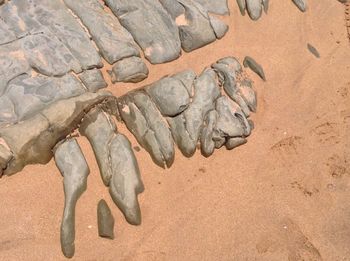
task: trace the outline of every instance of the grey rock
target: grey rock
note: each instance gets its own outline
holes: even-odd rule
[[[15,41],[17,39],[14,33],[12,32],[4,21],[0,19],[0,45],[1,45]]]
[[[101,199],[98,204],[97,211],[98,231],[100,237],[114,239],[114,225],[115,221],[110,209],[107,204],[105,200]]]
[[[65,204],[62,222],[61,225],[61,232],[60,236],[61,240],[61,246],[63,254],[68,258],[74,257],[75,247],[74,241],[75,239],[75,210],[77,202],[80,197],[87,188],[87,178],[90,171],[80,147],[75,139],[69,139],[57,145],[54,150],[54,155],[56,164],[60,171],[64,179],[63,179],[65,198]]]
[[[188,106],[190,102],[190,97],[188,92],[186,88],[181,81],[175,78],[171,77],[165,77],[151,85],[146,87],[145,89],[162,114],[164,116],[168,116],[173,117],[179,114],[185,110]]]
[[[7,143],[13,154],[13,159],[9,162],[8,166],[4,172],[5,175],[10,175],[19,172],[25,166],[29,164],[45,164],[49,162],[53,155],[52,150],[57,143],[62,140],[78,126],[84,116],[86,111],[88,111],[95,106],[104,102],[110,99],[116,99],[109,93],[102,92],[98,93],[85,93],[79,96],[55,102],[48,106],[38,113],[26,120],[22,121],[17,124],[5,127],[0,129],[0,137]]]
[[[33,69],[36,70],[42,74],[49,76],[62,76],[68,72],[73,71],[76,73],[80,73],[82,69],[79,62],[62,43],[57,37],[48,32],[43,34],[39,34],[29,35],[21,40],[22,47],[27,60]]]
[[[174,22],[157,0],[135,0],[131,1],[127,0],[104,0],[113,12],[118,18],[120,22],[131,34],[142,49],[147,60],[154,64],[165,63],[176,59],[180,56],[181,50],[181,46],[179,38],[178,29]]]
[[[189,52],[204,46],[216,40],[216,36],[211,25],[209,16],[206,9],[199,4],[193,1],[189,0],[176,0],[178,3],[178,7],[174,9],[173,6],[175,3],[170,4],[166,1],[162,2],[164,7],[171,15],[173,17],[177,15],[175,19],[174,19],[179,29],[181,44],[182,48],[187,52]],[[181,5],[183,8],[181,15],[173,12],[181,9]]]
[[[6,91],[8,83],[13,79],[20,75],[25,74],[30,74],[30,67],[20,46],[17,42],[0,46],[0,96]]]
[[[262,3],[264,8],[264,12],[267,14],[268,13],[269,5],[269,0],[262,0]]]
[[[261,65],[257,63],[254,59],[248,56],[246,56],[243,62],[244,67],[248,67],[254,72],[259,75],[259,77],[265,81],[266,81],[266,79],[264,71]]]
[[[210,16],[209,15],[210,23],[213,29],[217,39],[220,39],[224,37],[227,32],[229,28],[230,27],[221,20],[214,16]]]
[[[7,124],[16,122],[18,120],[17,116],[15,112],[14,104],[13,103],[7,95],[2,95],[4,96],[0,96],[0,127],[2,126],[6,126]]]
[[[245,144],[246,142],[247,144],[247,139],[240,137],[236,137],[232,138],[229,138],[226,143],[225,145],[228,150],[231,150],[237,147]]]
[[[263,8],[262,4],[262,0],[246,0],[246,7],[249,15],[252,20],[258,20],[261,16]]]
[[[140,55],[137,46],[129,32],[121,25],[116,17],[106,12],[101,4],[98,0],[87,0],[83,1],[69,0],[64,0],[67,6],[78,16],[89,31],[101,54],[108,63],[112,64],[124,58]]]
[[[244,114],[241,110],[238,104],[231,101],[225,96],[221,96],[221,97],[217,99],[215,108],[218,114],[217,123],[214,129],[216,136],[220,136],[226,139],[228,138],[241,137],[246,137],[250,135],[251,131],[250,126]]]
[[[105,80],[101,71],[97,69],[92,69],[94,70],[89,70],[82,72],[84,73],[79,74],[79,77],[82,82],[87,89],[91,92],[96,92],[100,89],[106,88],[108,86]]]
[[[121,82],[129,82],[136,83],[141,81],[148,77],[149,71],[146,65],[142,59],[134,56],[135,57],[129,57],[121,60],[117,62],[113,65],[111,73],[112,83]]]
[[[181,81],[187,90],[190,97],[193,97],[194,93],[193,92],[193,85],[196,78],[197,77],[194,71],[190,69],[183,71],[171,76],[173,78]]]
[[[217,123],[218,114],[215,110],[211,110],[207,115],[205,120],[203,129],[201,135],[200,141],[201,145],[201,150],[202,154],[206,157],[208,157],[212,155],[215,149],[215,143],[213,139],[213,135],[214,127],[215,127]]]
[[[96,107],[87,114],[82,123],[79,129],[82,135],[86,136],[91,144],[100,169],[101,174],[104,184],[109,187],[109,191],[112,198],[115,203],[122,212],[129,223],[138,226],[141,222],[141,213],[137,197],[144,189],[137,162],[130,143],[124,135],[118,133],[115,124],[109,115],[101,110],[100,108]]]
[[[241,13],[244,17],[245,14],[246,8],[246,0],[236,0]]]
[[[200,4],[210,12],[213,13],[221,15],[227,15],[229,14],[229,10],[227,0],[193,0]]]
[[[78,96],[84,93],[85,90],[79,81],[73,76],[68,74],[60,78],[41,76],[41,75],[34,77],[20,76],[9,83],[7,90],[7,95],[13,103],[18,120],[23,120],[33,115],[46,107],[55,101]]]
[[[308,42],[307,46],[308,50],[317,58],[320,58],[320,54],[316,48],[310,44]]]
[[[32,2],[35,7],[33,7],[33,12],[36,18],[42,25],[46,27],[68,48],[71,53],[79,62],[83,70],[85,70],[103,66],[100,56],[90,40],[88,35],[82,27],[69,11],[67,7],[59,0],[33,0]]]
[[[142,147],[147,150],[156,164],[161,167],[165,168],[165,166],[170,167],[174,160],[174,145],[169,128],[162,116],[148,95],[143,91],[136,91],[123,96],[119,100],[119,110],[122,118],[128,128],[134,135]]]
[[[306,0],[292,0],[295,5],[297,6],[300,11],[305,12],[307,9],[307,4]]]
[[[182,114],[172,119],[168,119],[172,134],[175,142],[183,154],[188,157],[192,156],[195,152],[197,143],[200,135],[205,117],[208,112],[214,109],[215,105],[215,100],[220,96],[220,92],[217,81],[215,72],[210,69],[205,69],[202,73],[194,82],[194,96],[190,105]]]

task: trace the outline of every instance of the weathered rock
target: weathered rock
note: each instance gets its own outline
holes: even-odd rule
[[[41,76],[41,75],[35,77],[21,76],[11,81],[7,88],[7,97],[9,97],[13,103],[18,120],[23,120],[29,117],[48,106],[50,104],[58,100],[60,100],[78,96],[84,93],[85,90],[79,81],[74,76],[67,74],[61,78]]]
[[[307,9],[307,4],[306,0],[292,0],[294,4],[298,7],[300,11],[305,12]]]
[[[213,13],[221,15],[227,15],[229,14],[229,10],[227,0],[193,0],[200,4],[210,12]]]
[[[121,116],[127,127],[134,135],[142,147],[147,150],[156,164],[161,167],[165,168],[165,166],[170,167],[174,160],[174,145],[169,128],[162,116],[148,95],[143,91],[135,91],[123,96],[118,100],[119,104],[119,109]]]
[[[38,113],[24,121],[17,124],[5,127],[0,129],[0,137],[7,143],[13,154],[13,158],[9,163],[4,172],[5,175],[11,175],[23,169],[23,167],[29,164],[45,164],[49,162],[53,155],[52,150],[57,143],[62,140],[76,128],[87,111],[98,104],[100,104],[109,99],[115,99],[110,93],[103,92],[99,93],[85,93],[79,96],[55,102],[48,106]]]
[[[245,14],[246,8],[246,0],[236,0],[241,13],[244,17]]]
[[[261,17],[262,11],[263,9],[265,13],[267,13],[269,5],[269,0],[236,0],[239,7],[240,11],[242,15],[245,15],[245,11],[247,10],[249,15],[252,20],[257,20]]]
[[[173,78],[181,81],[187,90],[191,98],[194,95],[193,90],[193,85],[196,78],[197,77],[194,71],[190,69],[188,69],[171,76]]]
[[[212,155],[215,149],[215,143],[213,139],[213,135],[214,127],[215,127],[217,123],[218,114],[215,110],[211,110],[207,115],[205,120],[203,129],[201,133],[200,144],[201,142],[201,150],[202,154],[206,157],[208,157]]]
[[[113,12],[118,18],[120,22],[131,34],[144,52],[146,59],[155,64],[167,62],[177,59],[180,55],[181,51],[181,46],[179,38],[178,29],[175,24],[159,2],[156,0],[135,0],[131,1],[127,0],[104,0]]]
[[[189,52],[204,46],[216,40],[216,36],[211,25],[209,16],[206,9],[205,9],[199,4],[191,0],[177,0],[177,7],[175,1],[165,1],[161,2],[166,10],[170,13],[179,29],[181,44],[182,48],[187,52]],[[181,10],[180,15],[178,12]],[[176,6],[174,9],[174,5]]]
[[[208,112],[214,109],[215,105],[215,101],[220,95],[220,91],[218,86],[215,72],[210,69],[205,69],[202,73],[194,82],[194,95],[192,101],[187,110],[186,110],[180,115],[173,118],[167,118],[175,142],[181,151],[187,158],[194,154],[196,147],[202,128],[205,117]]]
[[[237,147],[245,144],[246,142],[247,144],[247,139],[240,137],[236,137],[232,138],[229,138],[226,143],[225,145],[228,150],[231,150]]]
[[[76,73],[80,73],[82,69],[79,62],[62,43],[56,36],[48,32],[43,33],[45,34],[39,34],[29,35],[22,39],[21,40],[22,47],[24,52],[25,56],[32,68],[36,70],[42,74],[49,76],[62,76],[68,72],[73,71]]]
[[[140,56],[137,46],[129,32],[125,29],[113,15],[106,12],[98,0],[87,0],[83,1],[69,0],[64,0],[67,6],[78,16],[89,31],[101,54],[108,63],[112,64],[122,59],[133,56]]]
[[[100,237],[114,239],[114,225],[115,221],[110,209],[107,204],[105,200],[101,199],[98,204],[97,211],[98,231]]]
[[[216,16],[209,16],[210,22],[210,23],[213,29],[217,39],[220,39],[224,37],[227,32],[229,28],[230,27],[221,20],[215,17]]]
[[[168,116],[173,117],[179,114],[185,110],[188,106],[190,102],[190,97],[188,92],[186,88],[181,81],[175,78],[171,77],[165,77],[151,85],[146,87],[145,89],[162,114],[164,116]]]
[[[112,83],[121,82],[129,82],[136,83],[141,81],[148,77],[149,71],[146,65],[142,59],[134,56],[135,57],[131,57],[123,59],[119,61],[114,64],[112,69],[111,74]]]
[[[248,67],[257,74],[258,74],[260,78],[262,78],[265,82],[266,80],[266,79],[264,71],[261,65],[257,63],[254,59],[248,56],[246,56],[243,62],[244,67]]]
[[[137,162],[130,143],[124,135],[118,133],[116,126],[110,116],[97,107],[87,114],[82,123],[79,129],[82,135],[86,136],[91,144],[100,169],[101,174],[104,184],[109,187],[109,191],[114,202],[123,213],[126,219],[130,224],[137,225],[141,224],[141,213],[137,197],[144,189]]]
[[[10,30],[6,23],[2,20],[0,18],[0,45],[1,45],[12,42],[16,40],[16,38],[15,34],[11,31]]]
[[[88,35],[82,27],[68,10],[68,8],[59,0],[33,0],[34,7],[32,7],[34,15],[39,22],[50,30],[69,50],[74,57],[78,60],[83,70],[85,70],[103,66],[100,56],[90,40]]]
[[[82,82],[87,89],[91,92],[96,92],[100,89],[106,88],[108,86],[105,80],[101,71],[97,69],[92,69],[94,70],[89,70],[82,72],[84,73],[79,74],[79,77]]]
[[[238,89],[237,82],[243,79],[240,78],[244,78],[242,75],[243,72],[240,63],[235,58],[231,57],[227,57],[217,61],[217,62],[211,66],[218,72],[221,83],[222,84],[227,95],[241,107],[244,112],[246,116],[249,116],[250,110],[248,106],[245,101],[240,94],[239,87]],[[255,104],[251,104],[251,107],[254,108]]]
[[[62,222],[61,225],[61,246],[63,254],[68,258],[74,257],[75,247],[74,243],[75,239],[75,213],[76,203],[87,187],[87,178],[90,171],[80,147],[75,139],[68,139],[57,145],[54,150],[55,161],[64,179],[63,179],[65,198],[65,204]]]

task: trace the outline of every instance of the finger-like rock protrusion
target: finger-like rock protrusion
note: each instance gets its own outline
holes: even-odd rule
[[[214,110],[213,110],[208,113],[204,123],[204,126],[201,135],[200,144],[201,142],[201,150],[202,154],[206,157],[208,157],[212,155],[215,149],[215,143],[213,139],[213,136],[214,128],[217,124],[218,113]]]
[[[229,28],[229,27],[226,23],[214,16],[210,15],[209,14],[210,23],[213,29],[217,39],[220,39],[224,37],[227,32]]]
[[[241,13],[244,17],[245,14],[246,8],[246,0],[236,0]]]
[[[97,69],[91,69],[93,70],[89,70],[85,71],[79,75],[79,78],[85,86],[90,92],[96,92],[100,89],[106,88],[108,86],[105,80],[101,71]]]
[[[249,15],[252,20],[258,20],[261,16],[263,8],[262,4],[262,0],[246,0],[246,4],[247,10]]]
[[[142,147],[144,147],[150,154],[154,162],[161,167],[165,168],[165,166],[170,167],[174,160],[174,153],[175,155],[173,140],[168,126],[156,106],[148,95],[143,91],[135,91],[123,96],[119,100],[119,109],[121,116],[127,127],[134,135]]]
[[[159,0],[135,0],[131,1],[127,0],[104,0],[109,7],[118,18],[120,22],[131,34],[144,52],[145,56],[151,63],[156,64],[167,62],[177,59],[181,53],[181,46],[179,38],[178,29],[166,11],[158,1]]]
[[[246,56],[243,62],[244,67],[248,67],[254,72],[258,75],[259,75],[259,77],[265,81],[266,81],[266,79],[264,71],[261,65],[256,62],[252,57]]]
[[[117,132],[116,125],[108,114],[98,107],[96,107],[89,112],[84,118],[82,122],[79,130],[82,135],[86,136],[92,146],[101,174],[104,184],[109,187],[109,191],[114,202],[123,213],[126,219],[130,224],[137,225],[141,224],[141,213],[137,197],[144,189],[137,162],[130,143],[125,136]]]
[[[136,83],[141,81],[148,77],[149,71],[145,63],[141,58],[137,57],[133,56],[135,57],[130,57],[123,59],[119,61],[114,64],[111,73],[110,71],[112,83],[121,82],[129,82]]]
[[[105,200],[101,199],[98,204],[97,211],[98,231],[99,236],[102,237],[107,238],[114,239],[114,225],[115,221],[111,211],[107,204]]]
[[[181,81],[173,77],[165,77],[160,80],[149,86],[145,87],[146,92],[147,92],[154,102],[159,109],[163,116],[168,116],[173,117],[183,112],[189,106],[190,100],[190,96],[186,88]]]
[[[269,0],[262,0],[262,3],[264,8],[264,12],[267,14],[269,7]]]
[[[189,52],[204,46],[216,40],[216,36],[212,27],[209,16],[206,9],[199,4],[193,1],[189,0],[178,0],[174,1],[163,1],[162,3],[166,10],[170,13],[179,29],[181,44],[184,51]],[[180,15],[177,11],[182,9]],[[175,4],[176,8],[173,8]]]
[[[173,118],[168,118],[168,120],[175,142],[183,154],[188,157],[192,156],[195,152],[197,143],[200,135],[205,117],[208,112],[214,109],[216,100],[220,95],[220,91],[218,86],[216,73],[211,69],[205,69],[201,74],[194,82],[194,95],[192,99],[192,102],[187,109],[181,114]]]
[[[74,239],[75,241],[75,210],[76,204],[79,198],[87,188],[87,178],[90,171],[86,161],[78,144],[75,139],[69,139],[57,145],[54,150],[55,162],[61,173],[64,178],[63,183],[64,183],[65,203],[64,211],[61,226],[61,245],[62,251],[66,257],[70,258],[73,257],[75,250]]]
[[[209,12],[221,15],[227,15],[229,14],[229,10],[227,0],[193,0],[195,1],[202,5],[204,8],[208,10],[208,12]]]
[[[307,9],[307,4],[306,0],[292,0],[294,4],[298,7],[300,11],[305,12]]]

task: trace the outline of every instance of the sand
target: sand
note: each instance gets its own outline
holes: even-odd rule
[[[171,169],[163,170],[156,166],[145,151],[136,152],[146,190],[140,197],[143,220],[141,226],[135,227],[127,224],[120,212],[113,204],[103,184],[90,146],[85,138],[78,138],[91,168],[87,190],[78,203],[76,214],[76,251],[74,260],[276,260],[350,260],[350,68],[350,51],[343,6],[335,0],[309,1],[309,10],[303,14],[289,1],[270,0],[269,13],[256,22],[241,16],[234,0],[230,0],[231,16],[224,19],[230,24],[230,31],[223,39],[213,44],[183,56],[175,62],[150,67],[150,77],[141,84],[116,84],[109,89],[118,95],[186,68],[192,68],[199,72],[207,65],[224,56],[233,55],[243,60],[246,55],[251,56],[264,66],[267,82],[263,81],[250,71],[258,96],[258,112],[252,117],[256,127],[247,144],[232,151],[218,150],[209,160],[198,153],[191,159],[184,158],[177,150],[175,163]],[[0,179],[0,260],[64,260],[59,244],[59,232],[64,200],[62,178],[53,161],[45,166],[28,166],[21,173]],[[96,214],[97,203],[102,197],[107,201],[116,219],[115,240],[98,238]],[[308,42],[320,52],[320,60],[311,54],[307,48]],[[136,141],[121,125],[120,130],[128,135],[135,147]]]

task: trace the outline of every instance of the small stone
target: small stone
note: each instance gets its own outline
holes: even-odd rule
[[[254,59],[248,56],[246,56],[243,62],[244,67],[248,67],[254,72],[259,75],[259,77],[266,81],[266,77],[265,76],[264,71],[261,65],[257,63]]]
[[[307,46],[308,50],[317,58],[320,58],[320,55],[318,51],[315,47],[308,43]]]
[[[142,59],[138,57],[130,57],[119,61],[115,63],[113,67],[111,72],[110,72],[112,80],[112,83],[121,82],[129,82],[136,83],[141,81],[148,77],[149,71],[146,65]]]
[[[100,237],[114,239],[114,225],[115,221],[110,209],[107,204],[105,200],[101,199],[98,204],[97,212],[98,228],[98,232]]]

